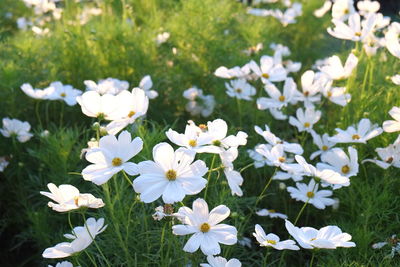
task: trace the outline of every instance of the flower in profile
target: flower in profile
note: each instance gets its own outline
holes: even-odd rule
[[[208,181],[202,177],[207,173],[208,169],[202,160],[198,160],[194,162],[195,152],[184,148],[180,148],[176,151],[167,143],[160,143],[153,148],[153,157],[154,161],[144,161],[139,164],[139,170],[140,176],[135,179],[133,183],[133,187],[136,192],[141,194],[140,197],[141,201],[148,203],[155,201],[161,196],[164,202],[168,204],[172,204],[183,200],[186,195],[194,195],[199,193],[205,186]]]
[[[319,209],[324,209],[328,206],[332,206],[335,202],[332,198],[328,198],[332,196],[332,190],[322,190],[318,191],[318,184],[314,183],[316,182],[312,178],[308,185],[303,183],[296,183],[296,187],[290,187],[292,186],[287,187],[287,190],[290,194],[292,198],[298,201],[307,202],[313,205]]]
[[[256,89],[251,85],[244,79],[234,79],[236,80],[232,80],[228,83],[224,83],[227,90],[226,93],[231,97],[239,99],[248,100],[248,101],[252,100],[252,95],[253,97],[256,93]]]
[[[152,216],[154,220],[158,220],[159,221],[166,217],[175,217],[174,213],[174,209],[173,205],[169,204],[165,204],[164,206],[159,206],[155,208],[155,212]]]
[[[137,137],[132,140],[130,132],[124,131],[119,134],[118,139],[112,135],[103,136],[99,141],[99,147],[95,147],[88,150],[85,156],[88,161],[92,163],[92,164],[86,167],[82,172],[83,178],[96,184],[97,185],[101,185],[105,183],[115,174],[123,170],[130,175],[135,175],[138,173],[137,164],[128,161],[142,150],[143,146],[143,142],[141,138]]]
[[[290,221],[286,220],[285,224],[286,228],[291,236],[297,241],[302,248],[309,249],[321,248],[324,249],[335,249],[338,247],[354,247],[357,245],[353,242],[350,242],[351,238],[351,235],[342,232],[340,228],[336,226],[327,226],[322,228],[318,230],[314,228],[310,227],[302,227],[300,228],[293,225]]]
[[[260,66],[255,62],[254,61],[250,61],[249,66],[254,73],[261,79],[263,83],[277,82],[282,81],[286,79],[287,73],[284,67],[280,64],[275,64],[273,57],[267,56],[266,55],[261,57],[260,62]]]
[[[385,35],[385,43],[386,47],[390,53],[394,56],[398,58],[400,58],[400,43],[399,39],[400,29],[400,23],[398,22],[393,22],[388,28],[388,30]]]
[[[258,224],[256,224],[255,227],[255,233],[253,233],[254,238],[255,237],[262,247],[271,247],[278,250],[286,250],[284,249],[293,250],[300,250],[300,248],[296,245],[295,241],[291,240],[280,241],[280,238],[276,235],[272,233],[266,234],[263,228]]]
[[[358,155],[357,150],[352,147],[348,147],[349,156],[344,152],[342,148],[334,148],[327,152],[321,157],[322,163],[317,163],[317,168],[322,170],[325,169],[330,169],[335,171],[346,177],[350,177],[354,176],[358,174],[359,167],[358,160]]]
[[[221,251],[219,243],[227,245],[234,245],[237,241],[237,229],[233,226],[219,223],[227,218],[230,214],[230,209],[224,205],[219,205],[209,212],[207,203],[203,199],[199,198],[194,201],[192,209],[185,207],[181,207],[176,214],[183,225],[174,225],[172,228],[174,235],[184,235],[193,234],[189,239],[183,249],[184,251],[192,253],[196,251],[200,248],[205,255],[218,255]]]
[[[316,133],[315,131],[311,132],[313,139],[313,143],[318,146],[319,150],[312,153],[310,157],[311,160],[315,159],[318,156],[324,155],[326,153],[334,146],[336,145],[336,143],[329,141],[329,135],[326,133],[321,136]]]
[[[130,106],[121,104],[121,103],[125,103],[125,99],[129,99],[131,97],[131,93],[125,90],[118,94],[119,95],[114,95],[107,93],[103,95],[100,94],[96,91],[88,91],[84,93],[76,98],[77,101],[81,107],[82,111],[86,116],[91,117],[97,118],[103,120],[116,120],[121,119],[121,114],[128,114],[130,110]]]
[[[74,228],[71,234],[65,234],[64,237],[73,241],[60,243],[53,247],[48,248],[43,252],[42,256],[45,258],[63,258],[68,257],[85,249],[92,243],[97,235],[101,233],[106,229],[107,225],[104,226],[104,217],[97,220],[94,218],[90,218],[86,220],[86,221],[84,226],[79,226]]]
[[[369,162],[375,163],[376,164],[380,167],[384,169],[386,169],[390,167],[391,166],[398,168],[400,168],[400,148],[399,139],[400,137],[398,137],[394,144],[390,144],[390,145],[384,148],[376,148],[375,150],[378,154],[378,155],[381,160],[375,159],[366,159],[362,161],[362,163]]]
[[[313,108],[314,106],[314,102],[319,102],[321,99],[321,95],[319,94],[322,87],[322,81],[325,79],[321,79],[321,75],[316,75],[313,70],[308,70],[301,76],[302,94],[299,95],[299,100],[304,102],[305,107],[308,108]]]
[[[113,78],[108,78],[103,80],[99,80],[97,84],[93,81],[89,80],[85,80],[84,83],[86,86],[86,90],[89,91],[96,91],[98,94],[103,95],[108,94],[117,95],[121,92],[125,90],[128,90],[130,84],[126,81],[121,80]]]
[[[373,138],[379,135],[383,132],[383,129],[376,124],[371,124],[370,120],[366,118],[362,118],[358,124],[353,126],[349,126],[346,130],[344,130],[337,128],[335,129],[337,133],[335,136],[329,138],[329,141],[339,143],[363,143],[365,144],[368,140]]]
[[[49,90],[52,92],[48,97],[49,100],[63,100],[67,105],[71,106],[76,105],[77,102],[76,97],[81,95],[82,91],[79,90],[74,88],[70,85],[65,85],[58,81],[56,82],[52,82],[48,88],[48,89],[45,90]],[[50,89],[53,88],[55,89]]]
[[[49,87],[44,89],[40,89],[34,88],[29,83],[25,83],[21,86],[21,90],[27,95],[32,98],[37,99],[42,99],[40,100],[48,99],[49,95],[51,95],[55,89],[53,87]]]
[[[388,133],[400,131],[400,107],[393,107],[389,112],[390,116],[395,120],[389,120],[384,122],[383,125],[383,130],[386,132],[390,132]]]
[[[145,93],[145,91],[139,88],[133,88],[132,92],[126,91],[124,93],[124,98],[120,98],[119,105],[124,106],[124,108],[119,110],[122,112],[119,114],[115,114],[115,116],[120,118],[109,123],[106,127],[107,132],[114,135],[116,134],[130,124],[134,123],[137,119],[141,117],[146,115],[148,108],[149,100]]]
[[[203,263],[199,265],[202,267],[241,267],[242,265],[240,261],[238,259],[234,258],[230,259],[229,261],[221,256],[215,257],[211,255],[210,254],[207,258],[208,263]]]
[[[81,208],[81,207],[94,208],[100,208],[104,206],[102,199],[96,198],[91,194],[81,194],[77,188],[71,185],[67,184],[63,184],[58,187],[54,183],[50,183],[46,186],[49,188],[50,192],[39,191],[41,192],[39,193],[51,199],[57,203],[48,202],[48,206],[54,210],[60,212],[65,212]]]
[[[323,73],[327,75],[330,79],[335,80],[339,80],[348,78],[352,73],[354,68],[356,67],[358,63],[358,59],[355,55],[351,53],[348,57],[344,65],[345,66],[343,66],[339,57],[337,56],[333,56],[327,59],[326,64],[324,65],[320,68]]]
[[[247,64],[242,67],[236,66],[230,69],[227,68],[223,66],[219,67],[214,73],[215,76],[222,78],[228,79],[237,78],[241,79],[242,78],[247,80],[249,78],[251,70],[248,64]]]
[[[280,213],[279,213],[272,209],[262,209],[258,211],[255,213],[259,216],[263,216],[263,217],[267,216],[271,218],[276,218],[287,219],[287,215]]]
[[[62,261],[64,262],[60,262],[55,265],[55,267],[73,267],[73,264],[71,262],[67,261]],[[53,267],[52,265],[48,265],[48,267]]]
[[[22,143],[29,141],[31,139],[30,138],[34,135],[29,132],[31,127],[29,123],[27,122],[23,122],[17,119],[3,118],[2,122],[4,127],[0,129],[0,131],[4,137],[16,137],[17,140]]]
[[[297,127],[300,132],[307,131],[307,132],[311,132],[313,131],[313,127],[319,120],[321,116],[321,111],[317,110],[317,111],[313,108],[306,108],[304,112],[302,108],[298,108],[296,112],[296,117],[290,116],[289,120],[289,124],[290,124]]]
[[[234,168],[233,161],[237,158],[238,154],[238,149],[233,147],[229,149],[220,153],[221,163],[222,161],[223,170],[228,182],[228,184],[231,190],[232,195],[242,196],[243,192],[241,188],[240,187],[243,182],[243,178],[239,171],[234,170]]]
[[[153,99],[157,97],[158,96],[158,92],[154,90],[149,90],[152,88],[153,84],[152,80],[150,75],[147,75],[143,77],[139,84],[139,88],[143,90],[145,90],[144,91],[146,95],[149,99]]]
[[[289,143],[283,140],[282,140],[270,131],[270,129],[267,124],[266,126],[265,124],[265,130],[262,130],[262,128],[258,126],[255,126],[254,129],[255,130],[257,134],[261,135],[271,146],[274,146],[280,144],[283,146],[283,151],[287,152],[300,155],[304,152],[302,146],[296,143]]]

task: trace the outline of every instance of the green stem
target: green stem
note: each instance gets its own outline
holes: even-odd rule
[[[37,101],[36,103],[35,110],[36,116],[40,126],[42,129],[42,122],[40,117],[39,108],[40,101]]]
[[[60,119],[59,123],[61,128],[63,124],[64,109],[64,103],[63,101],[59,103],[61,103]]]
[[[207,178],[207,183],[204,196],[204,200],[206,200],[208,189],[209,188],[211,173],[213,172],[209,172]],[[210,167],[211,171],[213,169],[216,157],[216,154],[214,154],[212,160]]]
[[[239,126],[242,127],[242,113],[241,106],[241,102],[239,98],[236,98],[237,102],[238,109],[239,115]]]
[[[315,256],[315,251],[313,250],[312,256],[309,267],[312,267],[313,265],[314,260]]]
[[[256,201],[255,205],[256,207],[259,202],[263,197],[263,195],[271,183],[275,174],[277,170],[277,168],[275,168],[275,170],[273,174],[270,178],[266,185],[259,196],[258,197]]]
[[[124,170],[122,170],[122,172],[124,176],[124,177],[128,182],[131,186],[133,186],[133,182],[130,180],[128,176]]]
[[[300,217],[307,205],[310,199],[309,197],[302,207],[297,216],[293,224],[294,224],[295,226],[298,221]]]

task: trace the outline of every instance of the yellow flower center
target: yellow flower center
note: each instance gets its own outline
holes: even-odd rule
[[[282,163],[286,161],[285,157],[279,157],[278,160]]]
[[[355,36],[360,37],[361,36],[361,32],[357,32],[356,31]]]
[[[263,73],[262,76],[263,78],[268,79],[270,77],[269,74],[265,73]]]
[[[66,92],[65,94],[64,92],[59,95],[62,97],[66,97]]]
[[[203,223],[200,227],[201,232],[205,233],[209,231],[211,227],[208,223]]]
[[[177,176],[177,175],[176,171],[171,169],[172,170],[168,170],[165,175],[166,175],[166,177],[169,181],[173,181],[176,180]]]
[[[312,239],[309,240],[312,241],[316,240],[316,238],[312,238]]]
[[[304,125],[305,129],[306,128],[310,127],[310,123],[309,122],[305,122]]]
[[[315,194],[313,193],[315,192],[308,191],[310,192],[306,192],[308,193],[306,194],[308,198],[313,198]]]
[[[310,95],[309,94],[308,90],[307,92],[306,90],[303,94],[306,96]]]
[[[114,159],[113,157],[112,164],[115,168],[116,167],[122,165],[123,162],[121,158],[117,157],[115,157]]]
[[[390,157],[385,161],[390,164],[391,163],[393,162],[393,157]]]
[[[269,213],[276,213],[276,210],[272,209],[268,210]]]
[[[130,111],[128,115],[129,118],[133,117],[136,113],[135,111]]]
[[[346,174],[349,173],[350,169],[351,168],[347,165],[344,165],[341,169],[342,173]]]
[[[207,125],[203,124],[200,124],[199,127],[202,131],[206,131],[207,129]]]
[[[328,146],[324,145],[323,144],[322,149],[323,151],[327,151],[328,150]]]
[[[197,145],[197,141],[192,139],[193,140],[189,140],[189,145],[192,147],[196,147]]]
[[[284,102],[285,100],[285,96],[281,95],[280,97],[279,95],[279,100],[280,102]]]
[[[218,146],[222,145],[221,144],[221,141],[217,140],[215,140],[214,142],[213,140],[213,145]]]
[[[276,245],[276,241],[274,240],[267,240],[268,243],[274,245]]]
[[[352,137],[353,140],[359,140],[360,138],[361,137],[357,134],[354,134]]]
[[[331,97],[332,96],[332,92],[330,90],[327,94],[328,97]]]
[[[79,201],[79,197],[77,196],[75,197],[74,198],[74,203],[76,206],[80,206],[78,205]]]
[[[346,8],[343,12],[345,13],[343,14],[349,14],[349,9]]]
[[[237,93],[242,93],[242,89],[238,88],[235,90]]]

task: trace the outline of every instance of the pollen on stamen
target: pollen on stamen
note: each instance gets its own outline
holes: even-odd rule
[[[310,95],[309,94],[308,90],[307,92],[306,90],[303,94],[306,96]]]
[[[354,134],[352,137],[353,140],[359,140],[361,138],[358,134]]]
[[[276,213],[276,210],[272,209],[268,210],[269,213]]]
[[[313,198],[315,196],[314,192],[308,191],[310,192],[306,192],[308,193],[306,194],[308,198]]]
[[[310,127],[310,123],[309,122],[305,122],[304,125],[305,129],[306,128]]]
[[[66,92],[65,94],[64,92],[59,95],[64,98],[65,96],[66,98]]]
[[[324,145],[323,144],[322,149],[323,151],[327,151],[328,150],[328,146]]]
[[[171,181],[175,181],[177,177],[177,175],[176,171],[171,169],[172,170],[168,170],[165,175],[168,180]]]
[[[341,169],[342,173],[346,174],[349,173],[350,169],[351,168],[347,165],[344,165]]]
[[[282,163],[284,163],[286,160],[286,158],[284,157],[279,157],[278,160]]]
[[[279,95],[279,100],[280,102],[284,102],[285,100],[285,96],[281,95],[280,97]]]
[[[274,240],[267,240],[267,241],[269,244],[276,245],[277,242]]]
[[[210,229],[211,228],[209,224],[207,223],[203,223],[200,227],[200,231],[204,233],[208,232]]]
[[[221,141],[220,140],[216,140],[211,143],[216,146],[221,146]]]
[[[270,77],[269,74],[265,73],[264,74],[263,72],[262,77],[268,79]]]
[[[385,161],[390,164],[391,163],[393,162],[393,157],[390,157]]]
[[[79,197],[77,196],[75,197],[74,198],[74,204],[77,206],[79,206]]]
[[[188,144],[189,142],[189,146],[194,147],[198,146],[197,145],[197,141],[193,139],[191,140],[189,140]]]
[[[242,94],[242,89],[240,88],[235,89],[236,92],[240,94],[241,92]]]
[[[327,94],[328,97],[332,97],[332,95],[333,95],[331,91],[330,90]]]
[[[121,158],[117,157],[115,157],[114,159],[113,157],[112,164],[115,168],[116,167],[122,165],[123,162]]]
[[[129,118],[133,117],[136,113],[135,111],[130,111],[128,115]]]

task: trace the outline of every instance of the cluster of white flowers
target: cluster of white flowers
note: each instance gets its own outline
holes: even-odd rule
[[[203,117],[209,117],[213,112],[216,104],[215,99],[213,95],[205,95],[203,94],[203,90],[196,87],[191,87],[183,92],[183,97],[189,100],[185,107],[188,112],[193,116],[201,115]]]
[[[300,3],[293,3],[292,4],[290,0],[284,0],[283,2],[287,8],[286,10],[274,9],[251,8],[248,9],[248,14],[251,14],[257,16],[262,16],[264,17],[271,16],[275,18],[280,21],[281,24],[285,27],[290,24],[292,24],[297,23],[296,18],[302,15],[302,4]],[[260,1],[255,1],[255,4],[264,3],[274,3],[278,1],[276,0],[258,0]]]

